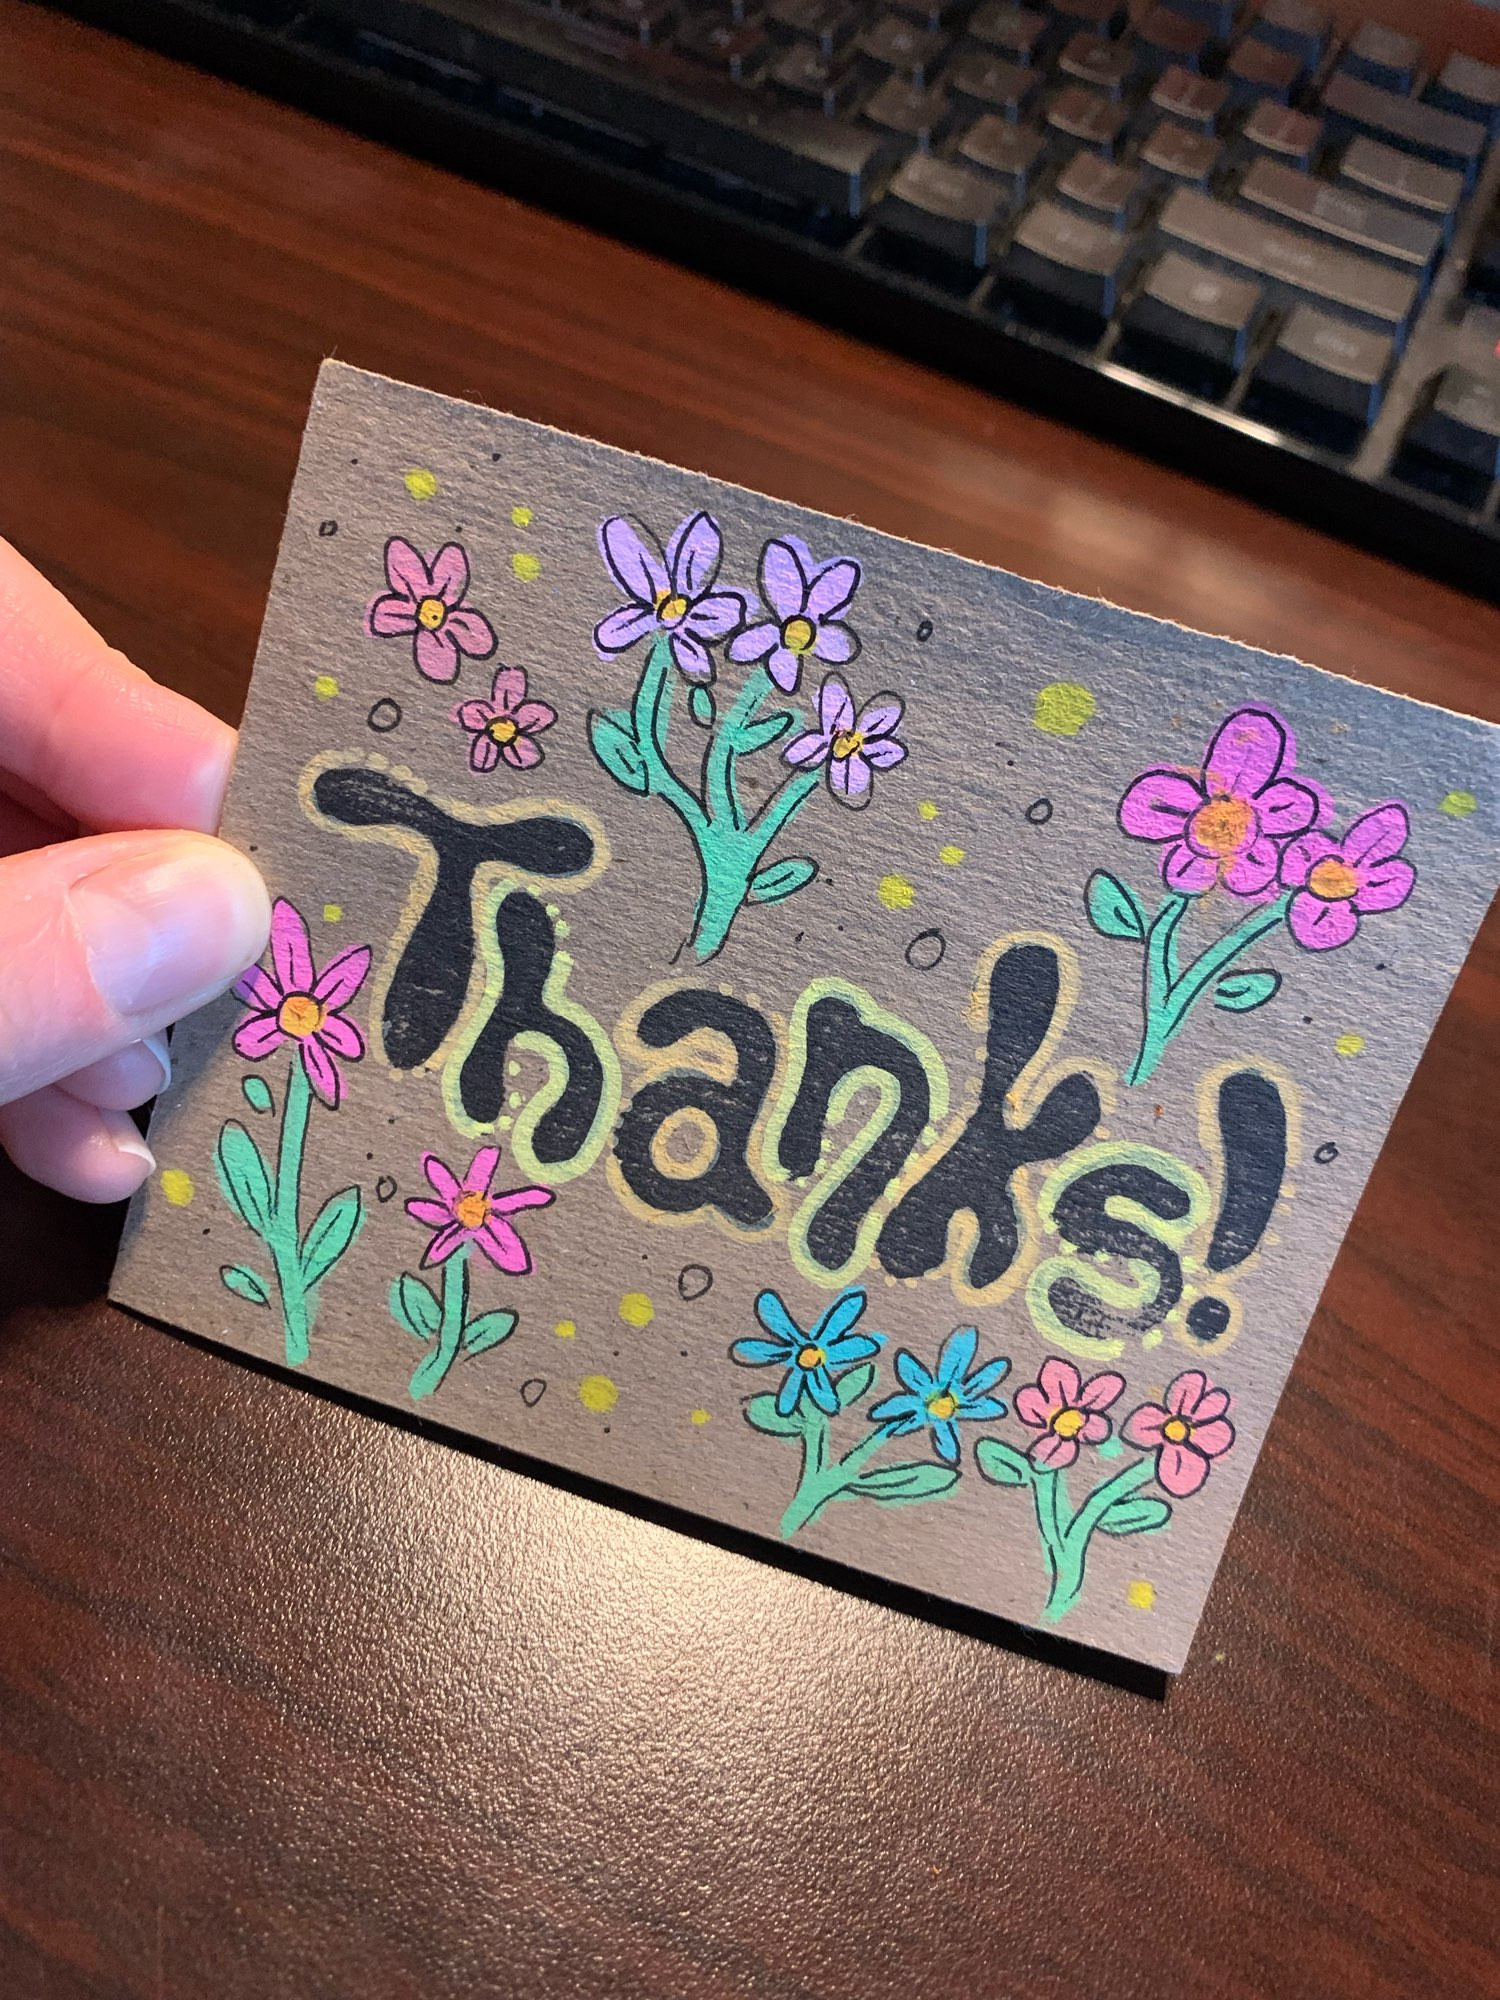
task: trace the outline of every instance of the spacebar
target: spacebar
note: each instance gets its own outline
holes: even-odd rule
[[[1165,237],[1219,259],[1240,271],[1276,280],[1301,295],[1357,316],[1378,329],[1399,337],[1418,300],[1417,280],[1374,260],[1328,247],[1323,243],[1267,223],[1192,189],[1179,189],[1168,199],[1157,226]]]

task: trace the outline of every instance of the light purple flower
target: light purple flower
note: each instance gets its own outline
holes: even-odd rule
[[[848,664],[859,655],[860,641],[843,619],[861,582],[861,565],[849,558],[835,558],[817,565],[802,540],[789,536],[767,541],[761,554],[760,587],[776,621],[752,623],[731,641],[727,657],[740,663],[764,660],[773,681],[788,694],[798,689],[804,660],[810,656],[828,664]]]
[[[834,674],[824,679],[818,698],[819,728],[797,737],[784,751],[784,760],[795,768],[808,769],[826,766],[829,790],[846,805],[862,809],[870,800],[874,771],[895,767],[907,756],[907,747],[895,737],[903,715],[902,699],[891,693],[879,693],[857,714],[848,686]]]
[[[1251,901],[1264,895],[1277,881],[1281,843],[1317,825],[1324,803],[1311,783],[1282,775],[1294,763],[1295,745],[1289,726],[1270,710],[1246,708],[1229,715],[1210,742],[1199,775],[1167,769],[1150,769],[1134,781],[1120,802],[1119,823],[1128,835],[1164,845],[1160,871],[1168,887],[1182,895],[1200,895],[1220,883],[1234,895]]]
[[[298,1046],[304,1073],[321,1100],[336,1109],[341,1100],[344,1082],[335,1057],[354,1062],[364,1057],[365,1045],[359,1029],[342,1014],[362,986],[371,962],[371,950],[363,945],[337,955],[318,975],[312,957],[307,924],[296,908],[283,897],[273,903],[271,934],[272,971],[252,966],[234,986],[234,993],[251,1011],[235,1032],[232,1045],[249,1061],[262,1061],[289,1039]]]
[[[722,557],[722,536],[716,521],[701,511],[680,523],[663,552],[651,531],[621,516],[605,520],[599,532],[600,551],[607,569],[630,600],[595,626],[594,642],[601,655],[616,655],[656,633],[668,633],[673,662],[688,679],[711,682],[715,668],[707,646],[721,641],[743,624],[750,608],[743,592],[713,589]]]
[[[458,674],[461,654],[483,659],[494,651],[498,640],[487,619],[471,608],[461,608],[471,582],[466,550],[452,542],[438,549],[429,562],[408,542],[395,536],[385,544],[385,565],[389,591],[373,598],[366,611],[365,627],[372,636],[387,637],[413,635],[413,659],[422,676],[436,682],[451,682]]]
[[[470,768],[481,774],[493,771],[502,759],[515,769],[531,769],[543,761],[543,751],[533,739],[558,719],[554,707],[537,699],[527,700],[527,677],[523,668],[502,666],[494,676],[490,701],[471,700],[458,705],[453,717],[472,738],[469,754]]]
[[[1358,932],[1360,915],[1397,909],[1409,899],[1416,882],[1416,869],[1399,855],[1411,831],[1405,806],[1391,801],[1360,817],[1339,840],[1317,831],[1291,842],[1281,858],[1281,883],[1294,892],[1288,911],[1288,925],[1297,943],[1309,950],[1327,950],[1347,944]]]

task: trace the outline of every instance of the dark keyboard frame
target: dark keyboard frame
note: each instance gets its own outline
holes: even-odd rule
[[[999,317],[778,220],[704,173],[699,187],[683,184],[680,166],[653,173],[595,148],[594,137],[572,112],[540,124],[481,101],[437,60],[407,46],[401,74],[351,54],[348,20],[313,3],[298,9],[292,33],[251,16],[228,0],[47,0],[46,4],[356,131],[993,390],[998,394],[1488,599],[1500,602],[1500,484],[1491,489],[1483,515],[1388,477],[1362,476],[1351,461],[1031,328]],[[1420,367],[1424,323],[1463,270],[1462,230],[1417,323],[1413,344],[1393,378],[1379,428],[1398,434],[1427,375],[1452,356],[1434,353],[1429,368]],[[1500,144],[1494,145],[1465,218],[1472,232],[1493,202],[1500,171]]]

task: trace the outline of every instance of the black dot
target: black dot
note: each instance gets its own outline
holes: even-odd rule
[[[1187,1312],[1187,1326],[1195,1337],[1206,1342],[1218,1339],[1228,1327],[1230,1320],[1230,1309],[1223,1300],[1213,1296],[1197,1299]]]
[[[367,1157],[367,1161],[373,1161],[374,1156],[373,1153],[367,1152],[366,1159]]]
[[[935,969],[942,961],[946,952],[946,940],[942,931],[932,927],[917,934],[907,944],[904,954],[907,963],[915,969],[925,971]]]
[[[1054,809],[1050,799],[1043,797],[1036,800],[1026,809],[1025,817],[1031,824],[1039,826],[1048,823],[1053,816]]]
[[[502,454],[499,450],[492,452],[492,462],[498,462],[502,459]]]
[[[1374,969],[1378,971],[1383,971],[1388,968],[1385,962],[1377,962]]]
[[[1303,1025],[1311,1025],[1314,1017],[1308,1016],[1303,1016]]]
[[[609,1435],[611,1428],[610,1426],[603,1426],[603,1435]]]
[[[320,538],[328,538],[336,535],[338,528],[337,520],[332,519],[325,519],[319,524],[318,533]]]
[[[258,852],[258,844],[252,843],[248,847],[248,852],[252,854]]]
[[[395,1179],[388,1175],[383,1175],[377,1180],[375,1192],[378,1201],[383,1204],[388,1202],[394,1197],[398,1190],[398,1185]]]
[[[689,1263],[678,1273],[677,1286],[680,1296],[686,1301],[693,1301],[704,1296],[711,1290],[714,1280],[711,1269],[700,1263]]]
[[[1008,757],[1007,762],[1008,767],[1014,767],[1016,759]]]
[[[1320,1164],[1330,1164],[1339,1158],[1339,1148],[1332,1142],[1325,1142],[1316,1149],[1314,1156],[1315,1161]]]
[[[370,709],[367,719],[369,728],[377,733],[389,733],[401,725],[402,709],[396,701],[389,697],[382,697]]]
[[[916,629],[916,637],[919,643],[926,643],[932,636],[934,629],[933,621],[929,618],[923,618],[919,623]]]

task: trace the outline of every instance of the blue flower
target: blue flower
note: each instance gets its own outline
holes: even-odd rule
[[[735,1342],[730,1352],[736,1361],[749,1366],[783,1366],[788,1370],[776,1395],[776,1409],[782,1417],[790,1417],[806,1393],[817,1408],[830,1415],[840,1406],[831,1370],[844,1368],[878,1354],[884,1335],[850,1332],[867,1305],[867,1293],[857,1288],[842,1292],[806,1334],[796,1323],[775,1291],[763,1290],[755,1300],[755,1313],[770,1339],[748,1338]]]
[[[908,1393],[889,1396],[869,1412],[870,1421],[888,1426],[892,1437],[930,1428],[937,1456],[952,1466],[960,1459],[959,1421],[995,1419],[1006,1414],[1007,1404],[989,1393],[1009,1370],[1008,1358],[996,1358],[969,1374],[979,1341],[976,1327],[957,1328],[943,1345],[934,1375],[906,1350],[898,1350],[894,1366]]]

